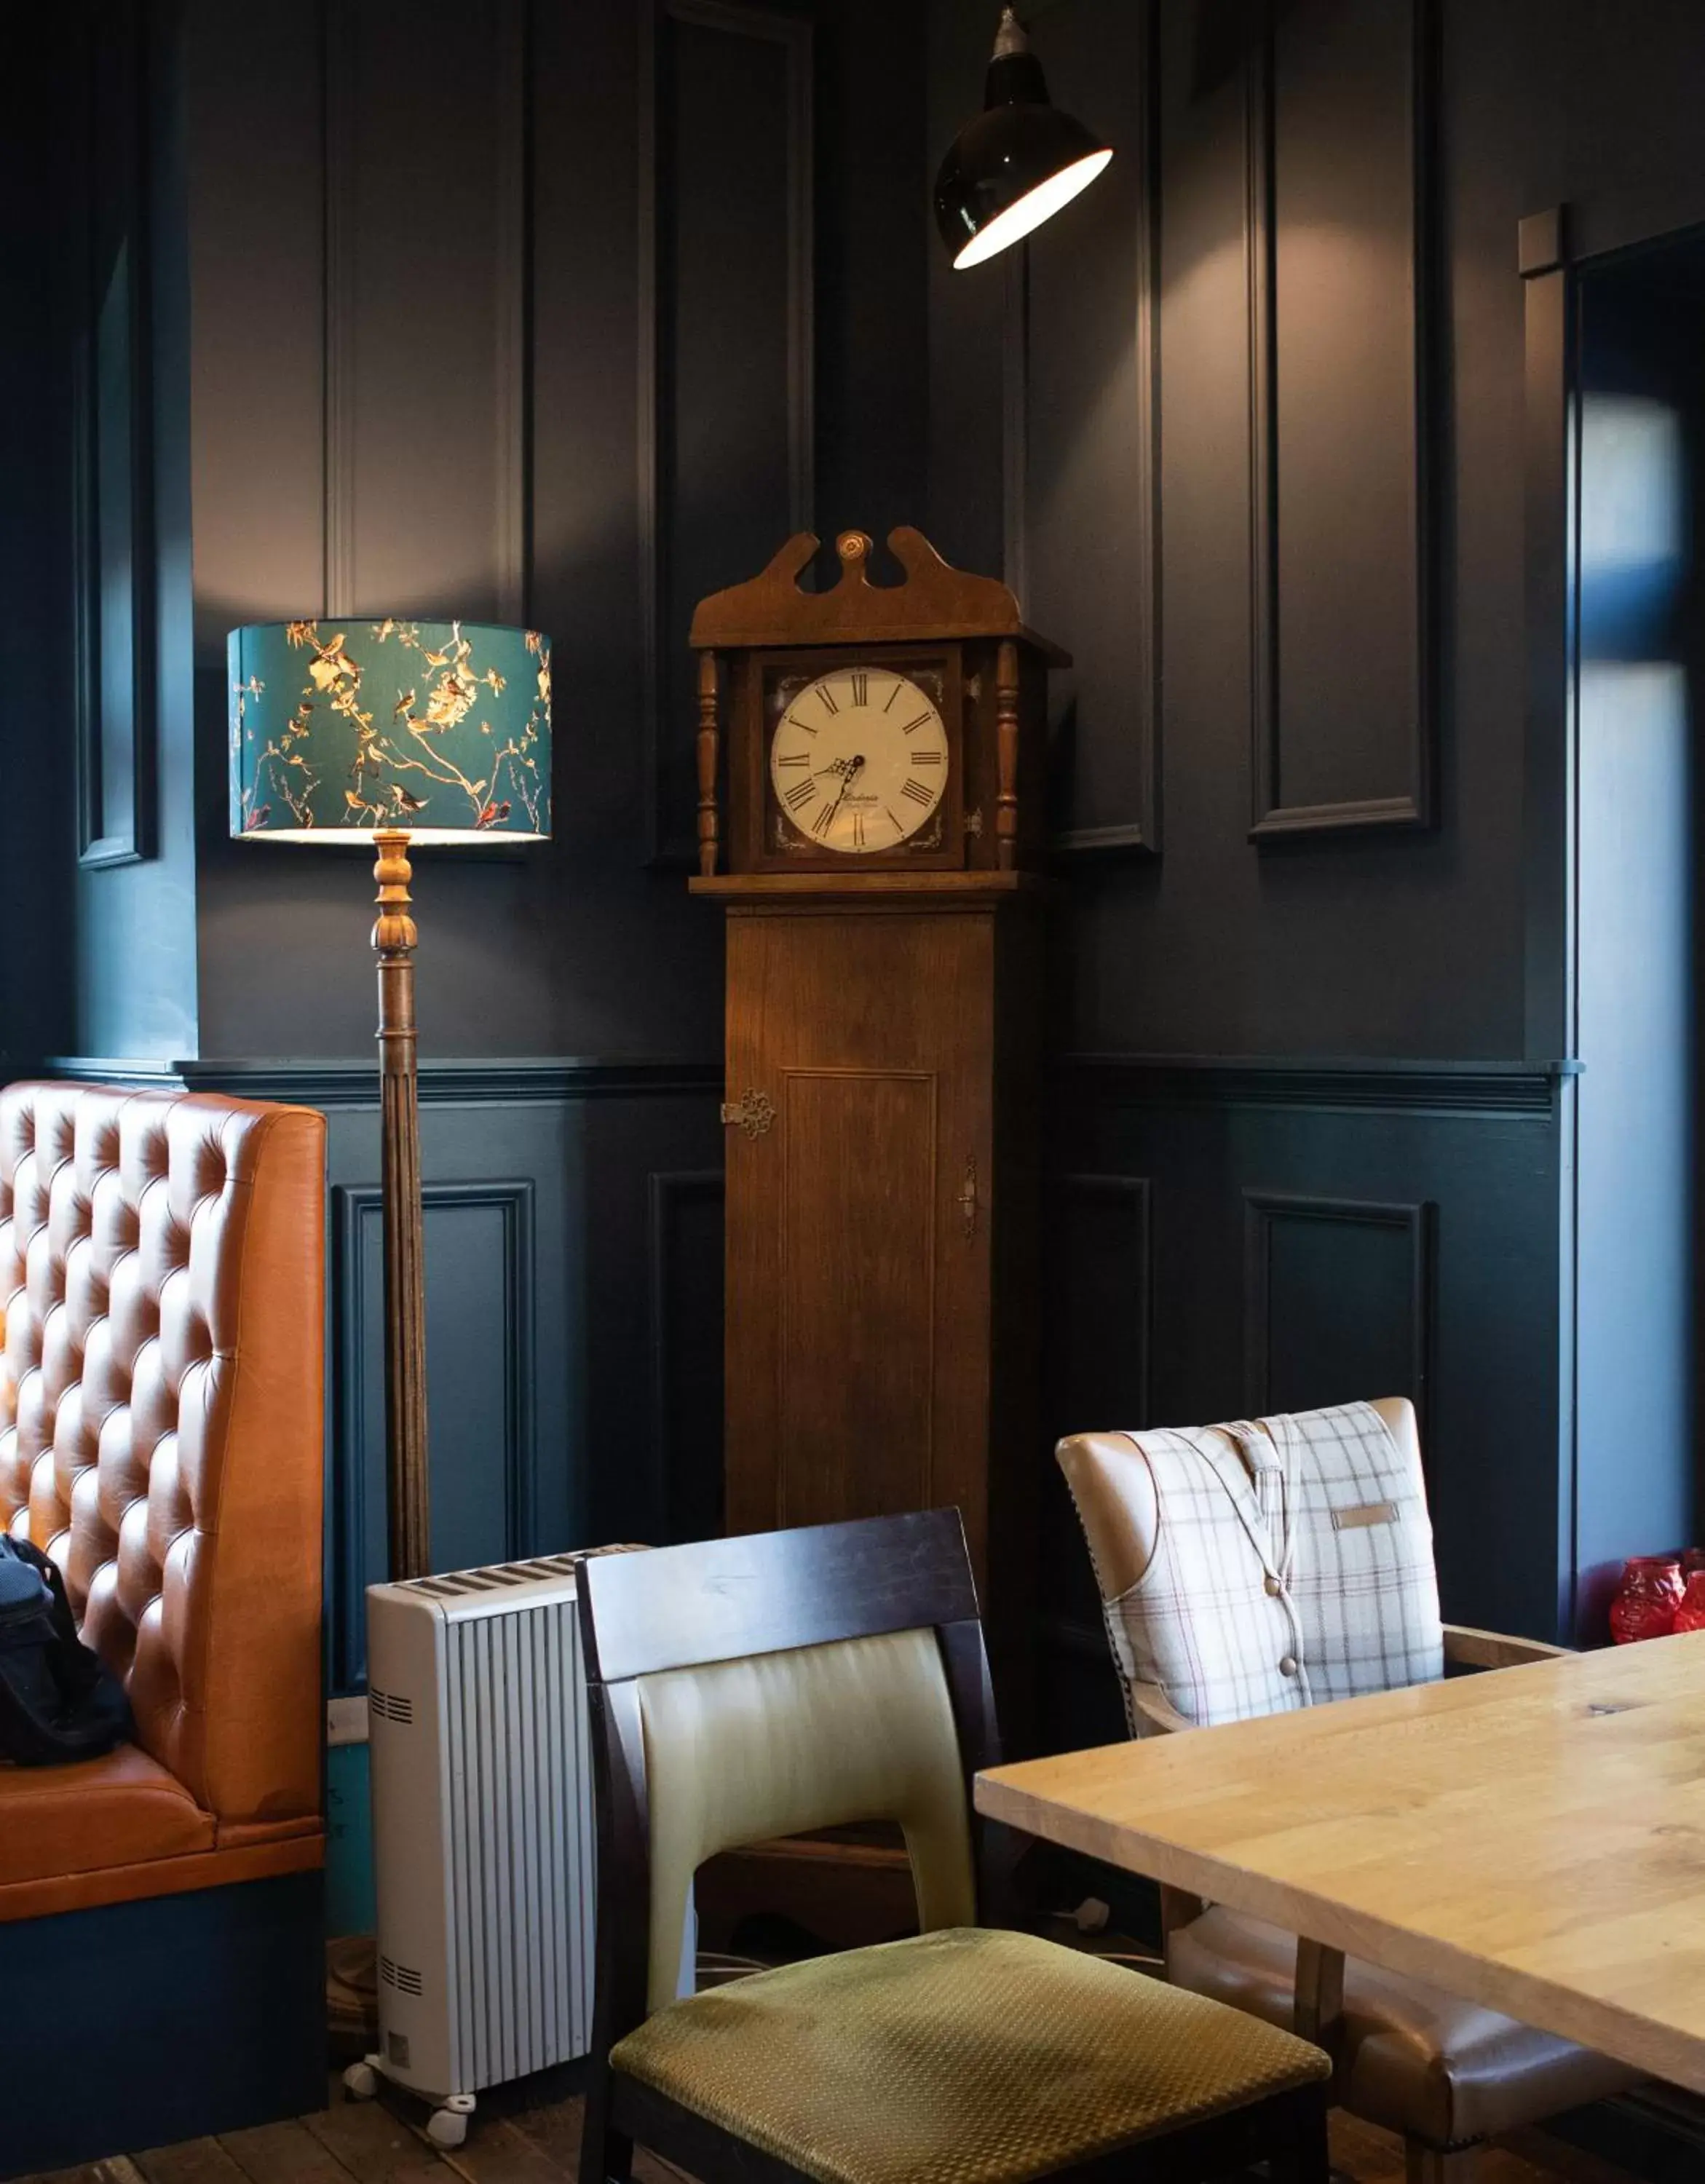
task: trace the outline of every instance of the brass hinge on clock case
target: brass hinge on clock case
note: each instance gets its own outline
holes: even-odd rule
[[[738,1126],[749,1139],[755,1140],[770,1132],[776,1117],[776,1108],[768,1095],[753,1088],[749,1088],[738,1102],[724,1101],[721,1104],[720,1118],[723,1127]]]
[[[961,1212],[964,1238],[967,1240],[974,1240],[977,1231],[978,1207],[977,1162],[974,1156],[967,1156],[963,1185],[956,1196]]]

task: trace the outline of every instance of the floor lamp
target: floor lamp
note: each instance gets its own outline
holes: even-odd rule
[[[426,1574],[431,1561],[425,1367],[425,1306],[410,848],[542,840],[550,834],[550,642],[539,632],[471,621],[426,621],[388,618],[246,626],[229,636],[231,833],[246,841],[373,844],[378,915],[371,933],[378,973],[386,1344],[387,1574],[393,1580]]]

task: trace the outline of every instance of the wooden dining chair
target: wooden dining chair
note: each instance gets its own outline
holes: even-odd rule
[[[1323,2053],[1288,2032],[1090,1956],[997,1925],[1009,1840],[972,1818],[969,1783],[999,1757],[992,1687],[959,1515],[940,1511],[651,1551],[586,1563],[578,1597],[593,1727],[599,1845],[597,1997],[581,2171],[583,2184],[625,2183],[638,2142],[710,2184],[1000,2184],[1048,2176],[1175,2184],[1223,2176],[1263,2158],[1290,2184],[1327,2184]],[[900,1825],[910,1854],[922,1931],[917,1937],[794,1963],[677,2000],[679,1937],[694,1870],[724,1848],[821,1827],[879,1819]]]
[[[1093,1433],[1062,1440],[1056,1452],[1084,1527],[1133,1736],[1173,1734],[1437,1677],[1449,1667],[1504,1668],[1554,1656],[1561,1648],[1440,1621],[1416,1412],[1405,1398],[1284,1418],[1173,1433]],[[1640,2075],[1608,2058],[1379,1967],[1349,1960],[1339,1991],[1323,1992],[1320,1953],[1266,1922],[1164,1887],[1161,1911],[1168,1976],[1177,1986],[1310,2032],[1334,2056],[1334,2101],[1404,2137],[1408,2184],[1468,2184],[1483,2140],[1628,2088]],[[1269,1518],[1288,1493],[1307,1550],[1286,1544]],[[1280,1445],[1305,1451],[1301,1475],[1279,1487],[1271,1458]]]

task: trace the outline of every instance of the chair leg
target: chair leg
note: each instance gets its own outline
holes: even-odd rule
[[[1326,2089],[1322,2086],[1296,2098],[1292,2111],[1293,2121],[1288,2146],[1273,2154],[1268,2165],[1273,2184],[1330,2184]]]
[[[586,2097],[577,2176],[586,2184],[630,2184],[633,2155],[633,2139],[610,2128],[609,2076],[607,2072],[595,2074]]]
[[[1481,2142],[1474,2141],[1455,2146],[1440,2147],[1412,2134],[1405,2137],[1406,2184],[1474,2184]]]

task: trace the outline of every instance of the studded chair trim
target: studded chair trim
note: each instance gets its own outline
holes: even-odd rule
[[[169,1769],[231,1835],[318,1812],[323,1370],[325,1119],[312,1111],[196,1095],[27,1082],[0,1092],[0,1524],[37,1542],[60,1566],[85,1638],[126,1681],[143,1750]]]

